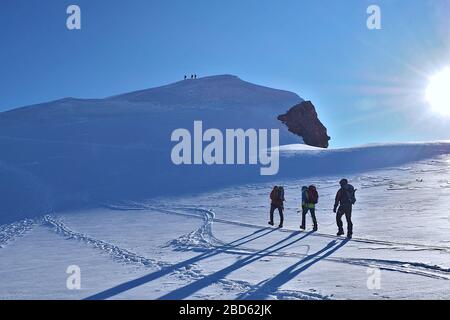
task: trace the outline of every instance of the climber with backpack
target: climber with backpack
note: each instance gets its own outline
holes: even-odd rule
[[[284,208],[284,200],[285,202],[284,193],[284,187],[274,186],[274,187],[270,194],[271,204],[269,225],[274,226],[274,212],[277,208],[280,216],[280,221],[279,228],[283,228],[284,218],[283,212]]]
[[[351,218],[352,212],[352,208],[356,201],[355,194],[357,190],[350,184],[347,179],[343,179],[339,182],[341,187],[338,191],[336,195],[334,207],[334,213],[336,213],[336,220],[338,228],[337,236],[341,236],[345,234],[344,233],[342,218],[345,215],[347,223],[347,238],[352,238],[353,232],[353,224]]]
[[[313,231],[318,231],[318,226],[317,221],[315,213],[315,207],[319,199],[319,195],[315,186],[312,185],[308,187],[304,186],[302,188],[302,211],[301,209],[302,217],[302,221],[300,229],[305,230],[306,228],[306,215],[309,211],[311,213],[311,217],[313,222]]]

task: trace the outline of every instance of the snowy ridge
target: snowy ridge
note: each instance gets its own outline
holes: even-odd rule
[[[35,224],[34,220],[28,219],[24,219],[26,220],[19,221],[11,224],[5,225],[0,226],[0,248],[4,248],[8,243],[22,236],[27,232],[32,229],[33,225]]]
[[[179,105],[185,108],[192,105],[199,106],[206,106],[210,108],[214,106],[234,106],[257,107],[262,105],[279,101],[289,101],[292,105],[304,101],[297,94],[283,90],[270,88],[245,81],[234,75],[226,75],[207,76],[193,80],[185,80],[162,86],[123,94],[110,97],[105,99],[107,101],[132,102],[143,102],[156,104],[167,106]]]
[[[205,127],[223,130],[230,128],[280,129],[280,142],[285,143],[298,143],[299,138],[288,131],[276,117],[304,99],[294,93],[253,84],[242,80],[235,76],[222,75],[182,81],[170,85],[133,92],[103,99],[85,99],[67,98],[20,108],[0,113],[0,170],[0,180],[11,181],[12,187],[1,187],[3,200],[0,204],[0,225],[26,218],[32,218],[47,213],[49,208],[56,210],[74,209],[79,205],[94,205],[100,198],[108,201],[127,200],[182,194],[190,187],[195,193],[199,189],[205,190],[217,185],[217,181],[211,181],[204,175],[199,175],[199,167],[173,167],[173,163],[167,159],[174,145],[170,138],[173,131],[178,128],[190,129],[196,120],[202,120]],[[221,177],[219,186],[233,182],[244,173],[249,177],[255,177],[253,167],[246,168],[228,168],[226,174],[221,166],[208,169]],[[187,181],[196,179],[196,184],[188,184]],[[125,128],[121,133],[116,128]],[[65,175],[64,181],[57,178]]]

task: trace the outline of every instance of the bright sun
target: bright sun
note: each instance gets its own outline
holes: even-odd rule
[[[430,78],[429,84],[426,90],[426,99],[430,104],[433,110],[443,115],[450,116],[450,68],[447,67],[441,71]]]

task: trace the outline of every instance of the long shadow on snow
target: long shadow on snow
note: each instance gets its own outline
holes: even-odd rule
[[[304,239],[312,234],[314,232],[309,232],[301,237],[279,247],[277,247],[300,233],[301,232],[294,232],[287,237],[270,246],[244,258],[239,260],[231,265],[203,278],[171,292],[159,298],[159,300],[179,300],[187,298],[196,292],[213,284],[223,279],[232,272],[242,268],[264,257],[286,248]]]
[[[262,282],[258,288],[252,292],[245,293],[238,297],[238,299],[255,300],[264,300],[269,297],[270,293],[274,292],[284,284],[287,283],[294,278],[317,263],[331,255],[345,245],[350,239],[346,239],[338,243],[336,239],[332,241],[323,248],[315,253],[307,256],[303,259],[284,270],[271,279],[267,281]]]
[[[217,248],[171,266],[165,267],[160,270],[131,281],[123,283],[119,285],[88,297],[84,300],[101,300],[110,298],[116,295],[157,279],[178,270],[203,260],[214,256],[224,252],[230,249],[236,248],[250,242],[254,241],[267,235],[277,230],[278,229],[263,228],[245,236]]]

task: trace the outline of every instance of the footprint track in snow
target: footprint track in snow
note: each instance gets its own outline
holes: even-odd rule
[[[190,282],[199,280],[204,278],[204,274],[203,270],[199,269],[195,263],[172,270],[174,264],[152,259],[149,259],[112,244],[72,230],[63,224],[63,222],[47,214],[42,220],[42,224],[46,225],[59,234],[64,236],[70,240],[80,241],[102,251],[107,253],[112,256],[114,260],[126,263],[135,263],[143,265],[147,267],[151,266],[156,267],[160,270],[167,268],[173,271],[167,274],[174,274],[181,280]],[[255,286],[245,281],[240,281],[228,279],[217,279],[216,283],[221,285],[225,291],[237,291],[241,293],[255,290]],[[329,297],[300,291],[297,292],[293,291],[278,290],[272,294],[275,298],[308,299],[329,299]],[[208,217],[205,221],[205,225],[211,220]],[[201,230],[209,230],[202,225]],[[216,253],[222,253],[221,251]]]
[[[216,250],[226,254],[247,255],[259,255],[267,257],[276,257],[295,258],[302,259],[308,256],[308,253],[304,254],[288,252],[273,252],[268,255],[258,250],[242,247],[241,245],[230,248],[226,248],[227,244],[215,237],[212,233],[211,225],[215,222],[223,223],[250,228],[261,230],[267,229],[266,227],[250,224],[214,218],[215,214],[210,210],[196,207],[184,206],[157,208],[136,203],[133,203],[131,207],[135,210],[152,210],[167,214],[179,215],[204,220],[204,225],[188,235],[175,240],[170,243],[178,250],[193,250],[201,252],[207,252],[212,250]],[[426,264],[415,262],[374,259],[341,258],[333,257],[326,257],[324,261],[354,265],[365,267],[376,267],[382,270],[417,275],[437,279],[450,280],[450,270],[439,266]],[[353,238],[350,242],[383,245],[390,249],[409,251],[424,250],[436,250],[448,252],[450,251],[449,247],[436,246],[398,242],[359,238]],[[323,237],[336,240],[336,236],[325,234],[313,233],[309,236]],[[129,210],[128,205],[110,206],[116,210]],[[300,231],[287,229],[277,229],[278,232],[294,233]],[[202,245],[197,246],[198,242]]]
[[[35,220],[31,219],[27,219],[6,225],[0,226],[0,249],[6,247],[10,243],[15,240],[23,236],[27,232],[32,229],[36,222]]]

